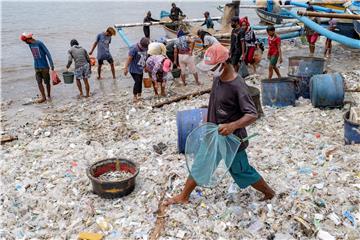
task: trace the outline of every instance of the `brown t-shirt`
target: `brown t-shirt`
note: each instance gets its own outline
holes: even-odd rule
[[[248,87],[243,79],[239,75],[237,78],[231,81],[221,81],[219,77],[214,79],[212,89],[210,96],[208,112],[208,121],[217,124],[229,123],[238,120],[246,114],[257,115],[256,107],[253,101],[249,92]],[[242,139],[248,136],[245,128],[239,128],[234,133],[235,135]],[[242,143],[239,150],[244,150],[248,145],[248,140],[247,142]]]

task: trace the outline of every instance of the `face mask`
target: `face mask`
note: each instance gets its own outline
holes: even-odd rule
[[[233,28],[236,28],[237,25],[235,24],[231,24],[232,29]]]
[[[213,72],[213,76],[216,77],[220,77],[224,71],[223,64],[220,64]]]

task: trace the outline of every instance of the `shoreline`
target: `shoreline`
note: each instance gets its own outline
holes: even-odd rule
[[[176,112],[208,105],[209,94],[171,104],[158,109],[150,108],[154,100],[148,100],[140,105],[131,105],[131,88],[114,89],[110,79],[106,79],[104,90],[87,99],[65,101],[54,99],[54,104],[22,106],[28,110],[2,119],[2,131],[17,135],[20,139],[3,145],[0,152],[4,160],[0,167],[2,186],[0,196],[2,201],[1,210],[3,214],[0,220],[5,231],[0,231],[0,238],[57,238],[76,239],[79,233],[85,231],[102,233],[109,239],[147,239],[155,226],[156,214],[161,193],[168,197],[180,191],[187,175],[184,155],[177,154]],[[352,226],[351,222],[342,215],[347,209],[356,218],[360,218],[360,211],[356,204],[360,200],[359,177],[355,169],[360,169],[359,155],[360,145],[343,145],[343,115],[346,109],[321,110],[313,108],[309,100],[301,99],[296,102],[296,107],[275,108],[263,107],[265,115],[248,128],[249,133],[260,133],[259,137],[252,139],[247,151],[251,162],[277,192],[277,196],[269,202],[259,202],[260,195],[251,189],[229,189],[232,184],[231,177],[226,177],[217,188],[199,188],[190,196],[191,203],[184,206],[172,206],[167,209],[165,227],[160,236],[165,239],[238,239],[242,237],[252,239],[265,239],[273,235],[276,239],[311,238],[319,229],[339,238],[350,238],[360,234],[359,227]],[[139,163],[140,170],[134,192],[123,198],[111,200],[103,199],[92,193],[90,181],[86,175],[86,168],[96,161],[112,157],[125,157]],[[259,69],[259,74],[248,78],[248,83],[258,88],[266,67]],[[196,89],[192,76],[188,78],[189,86],[174,88],[175,93],[179,94]],[[168,147],[162,154],[156,153],[152,146],[163,142]],[[348,93],[347,97],[360,103],[360,93]],[[103,229],[96,222],[103,218],[111,227]],[[304,230],[298,222],[299,218],[308,223],[310,228]],[[285,50],[289,55],[300,52],[288,45]],[[145,91],[145,98],[151,98],[154,92],[150,89]],[[205,88],[212,82],[203,74],[201,79],[206,82]],[[28,109],[39,109],[40,115],[36,115]],[[354,81],[359,80],[360,74],[354,71]],[[332,216],[342,219],[338,225]],[[3,107],[16,107],[18,102]],[[29,123],[18,124],[21,118]],[[320,201],[325,202],[324,206],[315,205]],[[282,67],[281,72],[287,72],[287,68]],[[308,48],[300,48],[304,52]]]

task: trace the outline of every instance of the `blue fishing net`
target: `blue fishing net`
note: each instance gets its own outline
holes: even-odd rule
[[[196,128],[188,135],[185,148],[185,154],[187,167],[190,175],[199,186],[212,187],[218,184],[228,171],[230,168],[240,145],[241,141],[238,137],[232,134],[227,136],[223,136],[218,133],[218,125],[211,123],[206,123]]]

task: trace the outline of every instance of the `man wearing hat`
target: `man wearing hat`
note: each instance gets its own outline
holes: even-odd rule
[[[155,95],[158,96],[158,86],[160,83],[161,91],[161,96],[166,96],[165,88],[166,86],[166,80],[165,75],[171,71],[171,67],[172,65],[171,60],[162,55],[153,55],[147,58],[145,71],[149,72],[149,74],[153,82],[154,92],[155,90]]]
[[[28,44],[33,55],[34,61],[34,66],[36,75],[36,78],[41,95],[41,98],[36,101],[37,103],[41,103],[46,101],[45,89],[42,82],[44,81],[47,91],[47,96],[50,100],[51,96],[51,87],[50,82],[49,65],[50,63],[51,70],[54,70],[54,66],[51,55],[44,43],[39,40],[35,40],[32,33],[23,33],[19,38],[27,44]]]
[[[130,47],[128,55],[128,58],[124,68],[124,73],[125,77],[129,71],[131,75],[134,80],[133,95],[134,95],[133,100],[134,104],[140,100],[142,91],[143,71],[146,63],[147,51],[149,43],[150,42],[148,38],[144,37],[140,40],[140,42]]]
[[[99,34],[98,34],[95,42],[92,47],[91,51],[89,53],[91,56],[93,52],[96,46],[97,46],[97,50],[98,68],[98,79],[101,79],[101,68],[105,60],[110,64],[112,75],[114,80],[115,78],[115,72],[114,61],[110,52],[109,46],[111,42],[111,37],[115,35],[116,33],[115,29],[113,27],[109,27],[106,31]]]
[[[205,53],[203,61],[196,66],[203,71],[210,71],[214,73],[214,79],[210,97],[207,117],[208,121],[219,125],[218,131],[222,135],[226,136],[230,134],[234,134],[241,139],[247,138],[247,132],[245,128],[257,120],[257,113],[256,108],[249,93],[248,87],[243,79],[239,76],[230,62],[228,50],[220,44],[215,44],[208,49]],[[229,171],[237,185],[241,188],[245,188],[251,186],[265,195],[261,200],[267,200],[273,198],[275,193],[267,184],[258,172],[249,164],[247,155],[245,151],[249,143],[246,141],[241,144]],[[174,197],[165,201],[164,204],[167,205],[181,203],[188,203],[190,194],[198,184],[189,176],[181,193]]]

